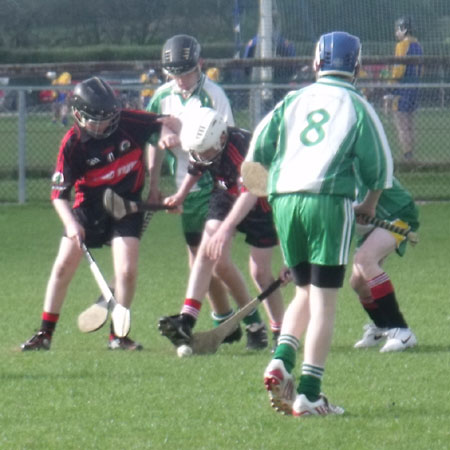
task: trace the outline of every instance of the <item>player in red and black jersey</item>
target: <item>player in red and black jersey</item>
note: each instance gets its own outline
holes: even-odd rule
[[[161,133],[162,144],[173,135],[166,123],[171,121],[155,114],[136,111],[121,110],[118,99],[109,85],[102,78],[92,77],[76,85],[70,101],[75,122],[62,140],[52,181],[51,200],[64,226],[64,235],[49,279],[45,296],[41,327],[38,333],[22,345],[22,350],[49,349],[53,332],[57,323],[68,286],[75,273],[83,254],[80,246],[83,241],[88,247],[100,247],[110,242],[113,254],[115,278],[115,297],[118,302],[127,308],[131,305],[136,283],[139,241],[143,218],[141,213],[132,214],[120,220],[113,219],[105,211],[102,204],[103,193],[106,188],[110,188],[125,198],[139,201],[144,184],[145,175],[144,148],[151,135]],[[126,337],[120,338],[111,333],[109,343],[110,349],[141,349],[141,345]],[[71,192],[74,187],[75,193],[73,206],[71,202]]]
[[[182,149],[190,152],[191,162],[186,176],[178,192],[164,201],[170,205],[181,205],[189,190],[205,171],[210,171],[214,182],[214,187],[211,195],[208,215],[199,250],[190,274],[185,301],[180,315],[163,317],[159,324],[160,331],[177,346],[189,343],[189,337],[199,313],[202,300],[206,294],[213,270],[224,280],[240,307],[249,302],[251,298],[243,278],[240,276],[240,283],[227,283],[228,274],[234,267],[231,257],[232,238],[236,230],[245,234],[247,243],[251,246],[250,257],[250,268],[252,276],[259,290],[264,290],[274,281],[271,268],[272,249],[278,244],[270,207],[265,199],[259,199],[245,189],[241,182],[240,168],[247,152],[251,136],[248,131],[228,126],[216,110],[208,108],[200,108],[197,114],[188,116],[183,122],[180,138]],[[266,330],[257,310],[244,319],[246,325],[248,348],[263,348],[267,346]],[[279,332],[284,311],[282,297],[278,289],[264,303],[275,339]],[[256,341],[259,345],[251,345]]]

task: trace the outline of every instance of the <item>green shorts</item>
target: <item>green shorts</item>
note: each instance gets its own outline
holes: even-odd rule
[[[303,262],[320,265],[333,266],[347,265],[348,257],[354,225],[354,214],[351,199],[343,197],[329,195],[305,193],[294,193],[273,196],[269,199],[273,209],[274,219],[285,261],[288,267],[294,267]]]
[[[181,216],[182,223],[182,227],[186,242],[190,246],[199,246],[209,208],[209,201],[211,193],[211,188],[207,189],[202,189],[188,194],[183,204],[183,212]]]

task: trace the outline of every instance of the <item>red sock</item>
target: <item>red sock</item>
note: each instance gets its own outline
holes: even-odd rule
[[[51,335],[54,331],[57,323],[59,319],[59,314],[50,313],[43,311],[42,315],[41,330],[45,331]]]
[[[186,314],[191,316],[195,319],[197,319],[199,315],[202,304],[201,302],[195,299],[190,298],[186,298],[183,305],[181,312],[181,314]]]

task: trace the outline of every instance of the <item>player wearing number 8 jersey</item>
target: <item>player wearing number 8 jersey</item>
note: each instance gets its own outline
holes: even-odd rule
[[[346,32],[332,32],[321,37],[317,45],[314,67],[318,77],[315,83],[303,89],[289,93],[262,121],[256,128],[246,160],[260,163],[268,169],[268,193],[285,261],[291,271],[296,287],[295,297],[285,313],[278,347],[263,377],[274,407],[301,417],[307,415],[342,414],[344,409],[330,405],[321,392],[321,381],[332,338],[338,289],[342,287],[354,223],[353,203],[356,184],[354,162],[358,161],[360,175],[369,190],[363,201],[354,208],[359,212],[373,216],[381,190],[391,187],[393,166],[391,152],[381,123],[374,110],[353,86],[360,64],[360,40]],[[294,367],[300,338],[305,333],[303,365],[296,396],[292,387],[294,380],[291,374]]]

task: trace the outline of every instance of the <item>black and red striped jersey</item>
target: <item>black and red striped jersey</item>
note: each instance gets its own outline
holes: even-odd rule
[[[221,189],[236,197],[242,192],[247,190],[242,182],[241,171],[241,166],[246,156],[252,135],[249,131],[240,128],[232,127],[228,127],[228,140],[220,156],[211,164],[206,166],[199,164],[192,160],[188,168],[188,173],[195,176],[208,170],[213,178],[214,185],[214,189]],[[266,198],[258,198],[257,206],[264,212],[270,211],[270,207]]]
[[[102,139],[96,139],[91,137],[75,123],[67,132],[61,142],[55,170],[52,180],[51,199],[63,199],[70,200],[72,188],[76,191],[73,207],[77,207],[83,204],[94,204],[102,201],[103,191],[108,187],[113,187],[114,191],[125,198],[134,200],[139,199],[145,180],[145,169],[144,152],[146,143],[153,133],[159,133],[161,129],[161,123],[156,122],[160,115],[138,111],[122,110],[118,127],[109,137]]]

